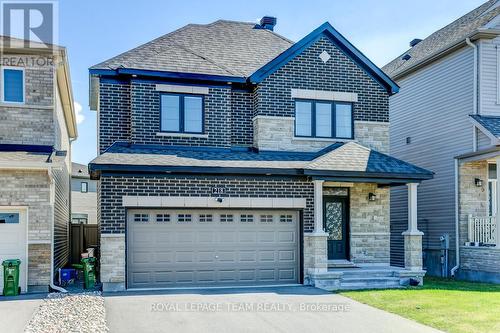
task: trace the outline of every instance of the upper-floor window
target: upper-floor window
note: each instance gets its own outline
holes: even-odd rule
[[[204,103],[203,96],[182,94],[161,94],[161,122],[160,127],[162,132],[191,133],[203,133],[204,127],[203,119],[204,117]]]
[[[314,101],[308,100],[296,100],[295,105],[295,136],[302,137],[331,138],[338,138],[351,139],[354,137],[353,128],[353,119],[352,104],[343,102]]]
[[[81,192],[83,193],[87,193],[88,191],[88,182],[81,182]]]
[[[1,74],[2,79],[1,82],[2,102],[11,103],[24,103],[25,90],[24,69],[15,67],[2,67]]]

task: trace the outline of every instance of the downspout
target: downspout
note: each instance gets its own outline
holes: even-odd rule
[[[473,62],[473,114],[478,114],[478,58],[478,46],[471,42],[469,38],[466,38],[465,41],[468,46],[472,47],[474,51]],[[476,152],[477,150],[477,135],[476,128],[477,127],[473,126],[473,151]]]
[[[455,273],[458,269],[460,265],[460,255],[459,248],[460,250],[459,235],[459,188],[458,184],[459,180],[459,173],[458,175],[459,167],[459,162],[456,157],[454,162],[455,176],[455,186],[454,190],[455,194],[455,251],[456,265],[452,268],[450,272],[452,277],[455,277]]]
[[[455,194],[455,251],[456,265],[452,268],[450,272],[452,277],[455,277],[455,272],[459,269],[460,265],[460,253],[459,224],[459,163],[458,159],[455,159],[454,167],[455,171],[455,178],[454,176],[455,188],[454,190]],[[469,38],[465,39],[466,44],[474,49],[473,72],[473,114],[478,114],[478,46],[471,42]],[[476,128],[477,127],[473,126],[473,152],[477,151],[477,137]]]
[[[50,275],[50,280],[49,285],[51,289],[64,293],[68,292],[67,290],[59,286],[56,286],[53,281],[54,275],[54,240],[55,236],[54,227],[54,218],[56,217],[52,216],[51,221],[51,252]],[[48,170],[50,185],[50,202],[53,207],[55,203],[55,182],[52,175],[52,168],[49,168]]]

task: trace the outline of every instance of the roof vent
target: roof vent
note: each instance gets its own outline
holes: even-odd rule
[[[423,40],[421,39],[416,38],[409,42],[410,47],[414,47],[415,46]]]
[[[265,16],[261,18],[260,23],[260,27],[268,30],[273,31],[277,21],[276,17],[266,16]]]
[[[411,58],[411,55],[407,54],[405,54],[404,56],[403,54],[402,60],[407,61]]]

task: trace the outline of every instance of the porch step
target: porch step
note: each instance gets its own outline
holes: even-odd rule
[[[385,269],[381,268],[382,269],[377,269],[361,270],[355,269],[351,270],[347,269],[343,270],[343,277],[346,278],[365,278],[369,276],[370,277],[394,277],[398,276],[398,272],[393,270],[389,268]]]
[[[343,277],[340,282],[340,290],[350,290],[373,289],[400,288],[400,281],[399,277],[375,277],[371,276],[362,278],[358,277],[352,278],[347,278]]]
[[[353,263],[347,260],[329,260],[328,263],[328,268],[353,268],[357,266]]]

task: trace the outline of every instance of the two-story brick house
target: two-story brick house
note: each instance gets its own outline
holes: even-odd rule
[[[416,228],[416,184],[432,177],[432,173],[386,155],[388,148],[388,97],[398,91],[397,85],[329,24],[324,24],[296,43],[273,32],[275,18],[264,17],[259,24],[219,20],[207,25],[191,24],[90,68],[91,89],[91,107],[98,112],[99,156],[89,164],[91,177],[98,179],[98,222],[100,230],[101,279],[105,289],[231,286],[242,285],[310,284],[326,289],[399,286],[411,277],[421,280],[421,234]],[[389,267],[389,186],[407,184],[411,195],[409,227],[407,233],[407,269]]]
[[[77,135],[68,62],[65,48],[56,46],[49,48],[45,45],[31,42],[29,48],[25,47],[23,40],[0,37],[1,49],[0,81],[0,256],[0,262],[6,259],[20,259],[20,286],[22,292],[41,291],[48,291],[57,269],[67,263],[69,252],[70,192],[71,142]],[[0,274],[0,285],[3,285],[3,274]]]

